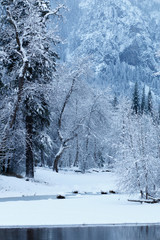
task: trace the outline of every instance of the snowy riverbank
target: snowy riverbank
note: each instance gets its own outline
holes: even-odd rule
[[[1,200],[0,205],[0,226],[33,225],[62,225],[85,224],[112,224],[135,223],[160,223],[159,204],[152,204],[154,205],[147,204],[131,203],[126,200],[130,197],[124,194],[113,194],[101,195],[100,192],[105,191],[109,192],[111,190],[117,191],[116,182],[116,176],[112,173],[107,173],[103,172],[99,173],[94,172],[85,174],[70,172],[53,173],[52,170],[36,168],[35,181],[24,181],[26,180],[10,177],[0,176],[0,196]],[[52,199],[50,196],[55,196],[58,194],[62,194],[66,195],[66,199],[61,200],[57,199]],[[18,197],[18,200],[14,199],[6,200],[3,198]],[[74,191],[79,191],[78,195],[71,194]],[[41,196],[41,199],[34,199],[34,196]],[[31,199],[26,200],[25,196],[31,196]],[[46,200],[46,195],[51,195],[49,196]]]

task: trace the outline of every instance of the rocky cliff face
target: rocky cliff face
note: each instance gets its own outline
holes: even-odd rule
[[[159,60],[156,55],[156,53],[160,48],[160,18],[159,14],[160,8],[160,0],[108,0],[83,0],[74,2],[68,0],[70,3],[69,21],[68,22],[69,30],[66,36],[68,40],[67,51],[69,57],[73,55],[81,56],[90,56],[92,59],[92,65],[95,72],[95,78],[97,83],[106,82],[106,84],[112,84],[114,89],[114,83],[117,82],[118,89],[120,88],[124,89],[129,87],[132,82],[138,81],[151,87],[157,93],[160,86],[158,78],[153,77],[153,73],[159,70],[160,66]]]
[[[155,47],[156,42],[153,41],[153,37],[155,33],[150,25],[151,25],[150,18],[146,16],[149,14],[144,15],[144,12],[134,5],[130,1],[122,0],[112,0],[106,1],[100,0],[102,1],[93,1],[87,7],[87,4],[80,4],[81,8],[84,9],[84,14],[79,23],[79,29],[77,32],[77,36],[81,42],[79,49],[84,53],[90,54],[94,53],[98,62],[111,63],[115,63],[119,58],[121,62],[125,62],[130,65],[135,66],[140,66],[147,67],[154,71],[156,67],[156,62],[154,56],[156,50]]]

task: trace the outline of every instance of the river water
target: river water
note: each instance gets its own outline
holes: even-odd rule
[[[126,226],[121,225],[117,226],[81,226],[71,227],[73,226],[67,227],[41,227],[33,228],[35,227],[25,228],[0,228],[0,240],[160,240],[160,225],[147,225],[149,226],[141,225],[124,225]]]

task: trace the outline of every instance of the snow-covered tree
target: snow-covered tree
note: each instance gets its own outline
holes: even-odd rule
[[[150,89],[148,93],[147,104],[147,112],[152,115],[153,115],[153,104],[152,93]]]
[[[121,113],[121,139],[119,151],[119,157],[117,161],[117,167],[119,174],[119,185],[124,191],[133,193],[137,192],[141,192],[141,197],[145,197],[146,199],[150,196],[154,196],[158,189],[159,169],[159,158],[158,154],[157,154],[159,150],[157,138],[157,127],[150,116],[145,114],[141,115],[133,115],[130,109],[130,105],[126,102],[122,104]]]
[[[87,71],[86,62],[82,61],[77,61],[79,62],[75,62],[72,66],[65,68],[65,72],[61,67],[61,76],[59,76],[59,80],[57,85],[55,86],[56,90],[56,95],[53,96],[53,98],[56,98],[56,106],[57,110],[55,110],[54,105],[52,111],[57,113],[55,117],[57,122],[56,126],[57,132],[55,135],[57,135],[57,141],[59,145],[57,152],[55,155],[53,163],[53,170],[57,171],[58,173],[58,166],[63,154],[66,149],[70,148],[71,142],[73,140],[77,137],[77,132],[79,128],[80,128],[84,118],[83,114],[77,114],[77,113],[74,108],[74,104],[76,103],[77,99],[82,97],[79,91],[83,91],[82,88],[84,87],[84,83],[82,79],[82,75],[84,79],[86,73],[87,75]]]
[[[53,153],[52,157],[53,161],[53,169],[57,171],[59,167],[78,167],[82,172],[91,167],[102,167],[104,163],[108,162],[111,155],[112,144],[111,135],[112,128],[110,123],[112,120],[112,113],[111,111],[113,99],[111,91],[98,89],[89,84],[87,81],[91,73],[89,68],[88,70],[88,63],[84,60],[76,62],[68,65],[71,67],[64,70],[61,68],[59,79],[54,87],[55,89],[55,93],[51,101],[55,105],[52,105],[52,121],[50,133],[51,133],[51,138],[53,142]]]
[[[5,153],[1,161],[4,161],[8,151],[8,143],[10,138],[10,134],[14,132],[17,120],[17,116],[23,115],[23,123],[22,118],[19,124],[23,125],[24,130],[25,144],[26,172],[26,177],[34,177],[34,172],[33,140],[34,132],[41,131],[46,122],[48,123],[48,111],[47,89],[50,82],[52,81],[55,69],[55,62],[57,55],[52,47],[58,40],[54,32],[55,26],[53,26],[53,30],[51,33],[47,27],[47,23],[49,20],[51,15],[53,16],[50,24],[54,23],[53,18],[54,16],[58,15],[62,5],[53,10],[50,9],[49,1],[37,0],[14,0],[16,1],[8,0],[1,0],[1,6],[3,9],[3,16],[1,16],[1,41],[2,63],[1,80],[4,85],[8,85],[12,96],[10,100],[12,108],[10,112],[8,120],[6,124],[4,133],[1,139],[1,151]],[[10,162],[12,158],[10,155]],[[39,127],[41,124],[41,130]]]
[[[140,105],[139,94],[138,84],[136,81],[133,94],[132,105],[133,113],[135,114],[139,114],[140,109]]]
[[[145,86],[143,89],[141,103],[141,107],[140,105],[141,110],[141,114],[146,113],[146,101],[145,90]]]

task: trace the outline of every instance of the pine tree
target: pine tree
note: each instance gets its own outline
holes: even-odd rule
[[[136,82],[135,84],[133,96],[132,103],[132,109],[134,114],[139,114],[140,109],[139,96],[138,83]]]
[[[160,126],[160,105],[159,103],[158,110],[158,114],[157,121]]]
[[[114,96],[113,102],[113,106],[116,111],[117,109],[118,103],[118,99],[117,96]]]
[[[145,88],[144,86],[143,90],[141,104],[141,114],[144,114],[146,111],[146,101],[145,92]]]
[[[151,115],[153,115],[153,100],[151,91],[150,89],[148,93],[147,106],[147,112]]]

